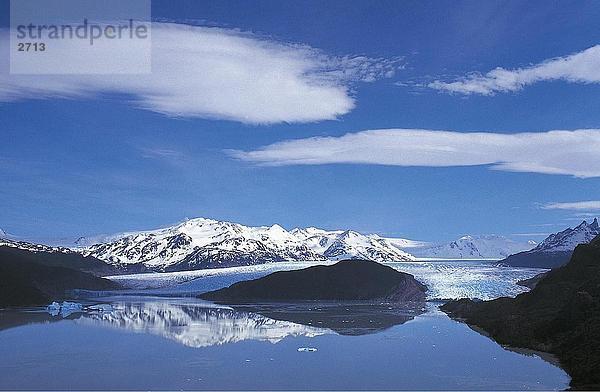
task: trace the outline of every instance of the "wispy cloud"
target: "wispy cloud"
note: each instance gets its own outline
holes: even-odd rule
[[[351,133],[338,137],[317,137],[284,141],[262,147],[254,151],[226,151],[231,155],[238,159],[259,164],[276,166],[291,165],[354,164],[374,164],[383,165],[440,167],[490,165],[493,169],[507,171],[570,175],[583,178],[600,176],[600,161],[598,153],[600,149],[600,130],[596,129],[509,134],[485,132],[471,132],[439,131],[416,129],[383,129]]]
[[[513,233],[511,234],[512,236],[525,237],[544,236],[547,236],[552,233],[542,232],[534,232],[532,233]]]
[[[152,23],[152,74],[146,75],[9,75],[7,70],[0,70],[0,101],[12,101],[28,99],[65,98],[92,98],[101,93],[125,94],[137,107],[172,116],[233,120],[245,123],[309,122],[337,118],[353,109],[355,105],[351,92],[355,83],[390,77],[402,66],[402,58],[385,59],[360,56],[332,56],[305,45],[291,44],[235,30],[168,23]],[[0,52],[8,53],[9,37],[8,30],[4,29],[0,31]],[[76,50],[71,58],[60,59],[76,68],[81,61]],[[110,62],[111,54],[109,44],[104,58]],[[62,40],[60,45],[69,45],[70,40]]]
[[[183,158],[184,154],[179,151],[171,149],[165,148],[141,148],[142,157],[147,158],[163,159],[172,160],[178,160]]]
[[[521,89],[528,85],[543,81],[560,80],[573,83],[600,83],[600,44],[569,56],[553,58],[528,67],[509,70],[499,67],[485,74],[474,73],[454,81],[445,81],[437,80],[428,84],[430,88],[468,95],[472,94],[491,95],[501,92],[513,92]]]
[[[600,200],[594,200],[590,201],[564,202],[549,203],[542,205],[542,209],[559,210],[582,211],[587,211],[600,210]],[[592,216],[596,214],[583,214],[583,216]],[[582,216],[582,214],[577,214],[578,216]]]

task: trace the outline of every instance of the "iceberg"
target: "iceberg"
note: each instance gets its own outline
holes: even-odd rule
[[[89,311],[100,312],[111,312],[114,310],[113,309],[112,305],[108,304],[95,304],[97,305],[92,305],[85,308],[85,309]]]
[[[301,347],[296,350],[299,352],[316,352],[317,350],[317,348],[311,347]]]
[[[65,301],[60,304],[57,302],[53,302],[47,306],[46,310],[49,314],[53,316],[57,316],[60,314],[63,318],[67,317],[72,314],[75,313],[83,312],[83,305],[79,303]]]

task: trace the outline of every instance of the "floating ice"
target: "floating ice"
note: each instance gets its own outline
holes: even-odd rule
[[[74,313],[83,312],[83,305],[79,303],[65,301],[60,304],[57,302],[53,302],[52,304],[48,305],[46,309],[49,314],[53,316],[58,316],[59,314],[63,317],[67,317]]]
[[[92,311],[103,312],[111,312],[113,311],[113,307],[109,304],[95,304],[97,305],[93,305],[86,307],[86,310]]]
[[[299,352],[316,352],[317,350],[317,348],[311,347],[301,347],[296,350]]]
[[[52,302],[51,304],[47,306],[46,310],[49,314],[53,316],[57,316],[60,312],[60,303],[56,302]]]

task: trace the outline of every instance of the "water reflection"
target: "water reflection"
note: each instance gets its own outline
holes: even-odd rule
[[[421,305],[406,307],[391,307],[387,305],[330,303],[258,304],[236,306],[235,309],[193,299],[161,298],[128,298],[107,300],[110,306],[100,306],[95,303],[83,303],[76,311],[67,313],[50,310],[46,311],[39,310],[0,312],[0,330],[27,324],[56,322],[67,319],[86,325],[123,329],[134,332],[161,336],[186,346],[198,348],[252,340],[276,343],[289,336],[296,337],[313,337],[326,334],[361,335],[375,333],[410,320],[425,310]]]
[[[76,322],[126,329],[132,331],[158,335],[175,341],[189,347],[205,347],[250,340],[266,341],[275,343],[288,336],[304,336],[311,337],[331,333],[331,330],[304,325],[291,322],[272,319],[256,313],[235,310],[231,308],[211,306],[205,303],[173,303],[165,301],[146,301],[130,303],[113,303],[113,310],[109,312],[96,312],[82,315]]]
[[[64,317],[51,315],[43,309],[0,312],[0,390],[348,390],[352,389],[367,390],[490,390],[561,389],[567,387],[569,379],[563,371],[535,357],[510,352],[461,323],[451,320],[429,302],[425,313],[410,322],[422,309],[371,305],[327,304],[323,303],[248,305],[232,309],[193,299],[138,297],[113,297],[102,301],[112,306],[95,306],[98,302],[82,302],[82,311]],[[387,328],[404,323],[401,327]]]
[[[387,329],[393,326],[403,324],[426,311],[425,303],[414,303],[396,304],[392,306],[388,304],[332,303],[308,303],[278,304],[255,304],[236,306],[237,309],[242,309],[277,320],[322,328],[327,328],[341,335],[362,335],[376,333]]]

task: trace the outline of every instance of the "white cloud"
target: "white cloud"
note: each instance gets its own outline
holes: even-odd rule
[[[507,171],[570,175],[578,177],[600,177],[600,129],[509,134],[481,132],[462,132],[413,129],[384,129],[349,133],[340,137],[317,137],[285,141],[266,146],[253,151],[228,151],[233,157],[258,164],[278,166],[287,165],[354,164],[374,164],[385,165],[443,167],[489,165],[494,169]]]
[[[555,209],[562,210],[583,211],[600,210],[600,200],[593,200],[591,201],[565,202],[561,202],[549,203],[542,206],[543,209]],[[584,216],[591,216],[596,214],[584,214]]]
[[[167,23],[152,23],[152,75],[9,75],[8,69],[0,70],[0,101],[57,98],[91,98],[103,93],[124,94],[130,102],[141,108],[171,116],[194,117],[231,120],[249,123],[307,122],[337,118],[353,109],[355,105],[351,90],[354,83],[371,81],[391,76],[401,65],[401,58],[377,59],[360,56],[334,57],[307,46],[285,43],[234,30]],[[76,50],[71,58],[60,59],[61,63],[72,63],[75,71],[86,63],[79,58]],[[8,29],[0,30],[0,52],[8,53]],[[110,45],[106,45],[106,62],[111,61]],[[52,44],[69,45],[70,39]]]
[[[444,90],[453,93],[491,95],[500,92],[510,92],[517,91],[528,85],[543,81],[561,80],[574,83],[600,83],[600,44],[569,56],[553,58],[532,66],[510,70],[499,67],[483,75],[479,74],[472,74],[454,81],[448,82],[438,80],[428,84],[429,87],[440,90]]]

